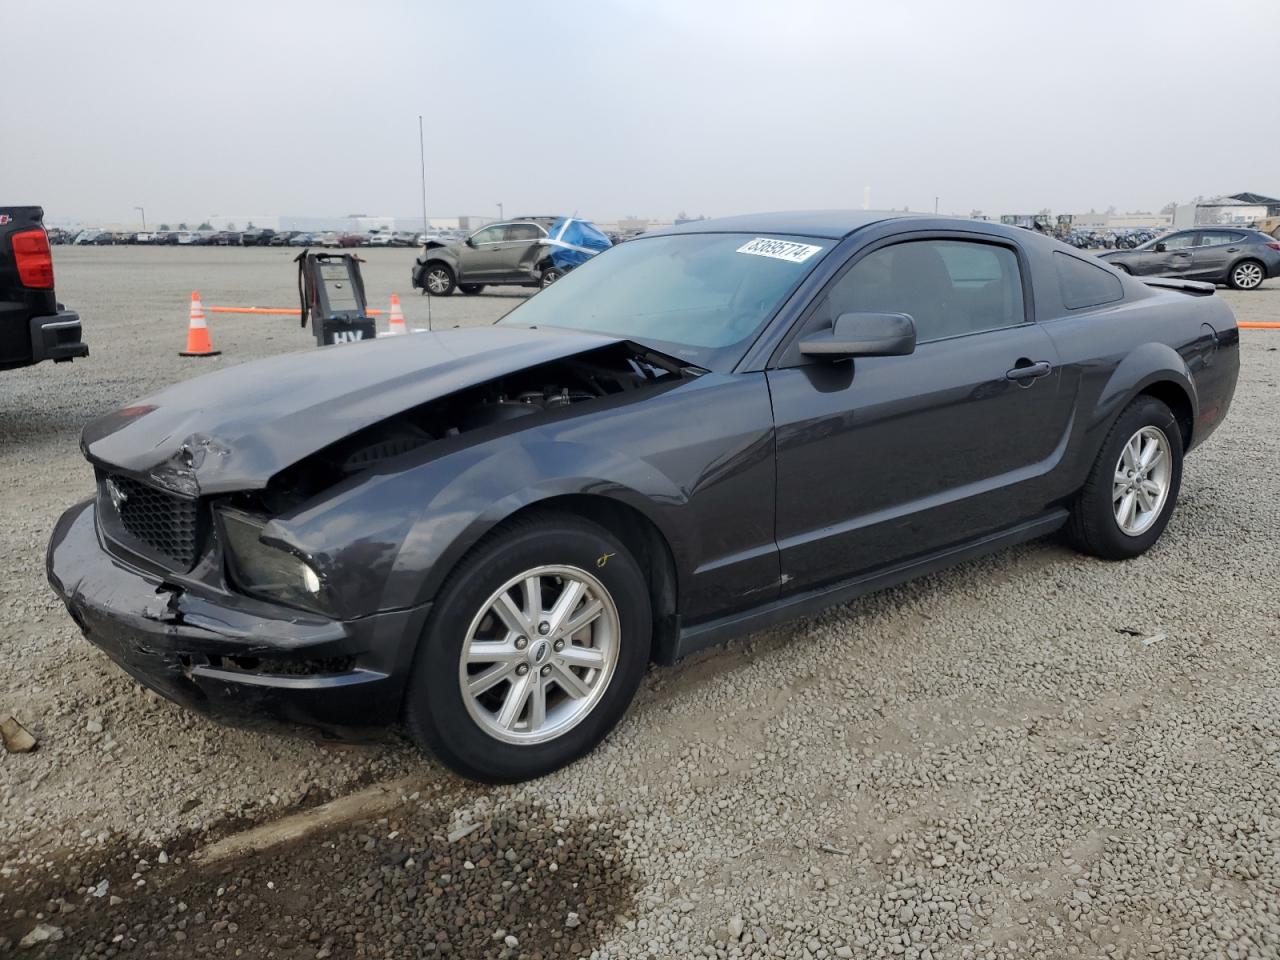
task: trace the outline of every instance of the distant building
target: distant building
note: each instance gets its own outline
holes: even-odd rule
[[[1250,225],[1266,217],[1280,216],[1280,199],[1249,192],[1238,193],[1195,203],[1193,225],[1219,224]]]

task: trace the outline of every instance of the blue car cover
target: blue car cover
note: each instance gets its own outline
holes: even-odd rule
[[[543,242],[551,247],[550,255],[554,266],[563,271],[570,270],[612,245],[608,237],[590,223],[579,219],[562,217],[556,220],[549,232],[548,238]]]

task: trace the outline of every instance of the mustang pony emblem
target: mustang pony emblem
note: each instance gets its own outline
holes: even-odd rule
[[[119,513],[124,503],[128,502],[128,494],[113,480],[109,479],[105,481],[105,486],[114,509]]]

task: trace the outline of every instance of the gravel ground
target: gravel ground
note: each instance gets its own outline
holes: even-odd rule
[[[484,790],[455,780],[400,741],[341,748],[223,728],[147,694],[83,641],[43,581],[43,548],[58,512],[90,493],[91,476],[76,447],[83,421],[131,398],[214,366],[309,345],[309,333],[286,318],[212,316],[216,360],[179,359],[190,289],[212,304],[288,306],[296,295],[291,252],[248,249],[57,249],[58,293],[82,313],[93,354],[87,361],[0,374],[0,467],[9,487],[0,509],[0,716],[16,715],[40,741],[36,753],[0,756],[0,950],[25,956],[558,957],[1280,957],[1280,668],[1276,592],[1280,519],[1280,332],[1244,331],[1242,382],[1229,421],[1188,463],[1180,507],[1157,549],[1124,566],[1086,559],[1048,540],[954,569],[650,673],[628,720],[591,758],[534,784]],[[260,853],[211,862],[199,856],[211,840],[379,783],[406,783],[391,809]],[[411,325],[426,325],[426,301],[407,292],[411,251],[366,251],[365,282],[375,305],[400,291]],[[518,302],[519,291],[435,301],[436,326],[488,322]],[[1242,319],[1280,319],[1280,282],[1249,295],[1222,291]]]

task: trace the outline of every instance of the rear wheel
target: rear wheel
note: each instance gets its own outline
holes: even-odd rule
[[[457,568],[440,591],[415,660],[406,701],[406,725],[417,742],[462,776],[490,783],[514,782],[542,776],[588,753],[622,718],[641,680],[649,658],[651,618],[647,585],[639,566],[626,547],[604,528],[570,514],[549,514],[511,524],[482,541]]]
[[[464,284],[459,284],[459,288],[464,295],[476,295],[482,292],[484,288],[484,284]]]
[[[1141,395],[1124,410],[1109,433],[1082,490],[1077,496],[1067,528],[1069,537],[1080,550],[1107,559],[1127,559],[1142,554],[1159,539],[1175,507],[1182,475],[1183,454],[1182,431],[1168,406],[1153,397]]]
[[[1265,269],[1260,262],[1253,260],[1245,260],[1235,265],[1229,275],[1229,285],[1238,290],[1252,290],[1260,286],[1265,278]]]
[[[453,272],[444,264],[434,260],[426,266],[423,278],[423,291],[434,296],[447,296],[453,293],[456,284]]]
[[[548,267],[542,273],[540,286],[544,288],[555,282],[563,276],[563,271],[555,267]]]

